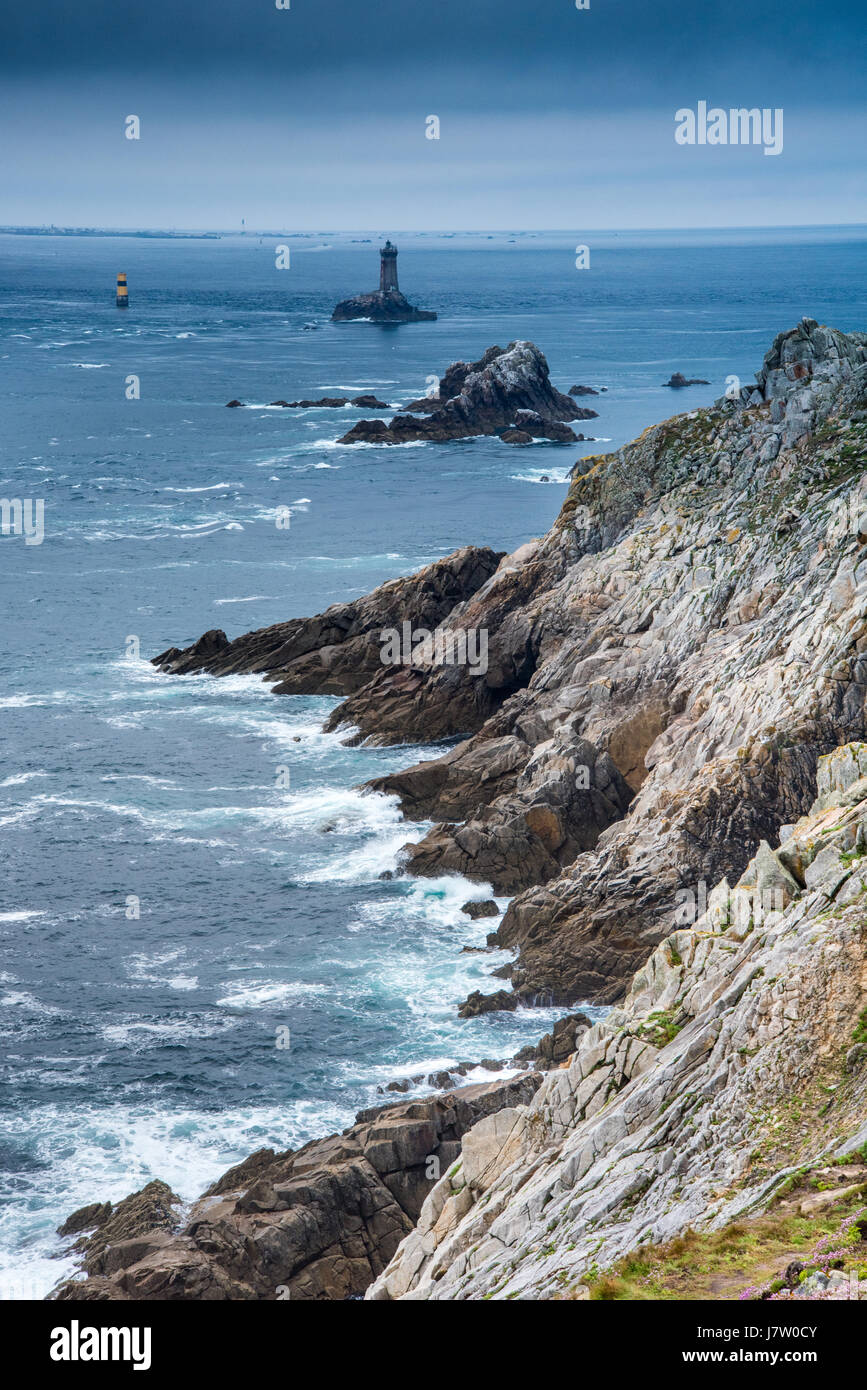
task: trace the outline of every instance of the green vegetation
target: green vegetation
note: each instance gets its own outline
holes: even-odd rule
[[[853,1217],[863,1205],[863,1197],[856,1194],[809,1217],[777,1206],[761,1217],[735,1222],[715,1232],[700,1233],[690,1230],[663,1245],[644,1245],[606,1270],[591,1269],[583,1281],[592,1301],[736,1300],[746,1288],[782,1285],[781,1274],[793,1259],[806,1259],[823,1237],[836,1236],[844,1219]],[[844,1267],[859,1271],[867,1264],[867,1223],[854,1222],[846,1242]],[[804,1174],[794,1174],[785,1192],[803,1189],[805,1195],[816,1187]],[[581,1296],[574,1287],[560,1297],[576,1298]]]
[[[654,1012],[648,1015],[647,1020],[638,1027],[636,1031],[637,1036],[644,1038],[654,1046],[661,1048],[674,1039],[681,1030],[682,1025],[676,1023],[672,1010]]]

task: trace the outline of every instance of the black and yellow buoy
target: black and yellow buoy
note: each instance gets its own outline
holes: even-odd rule
[[[129,308],[129,303],[126,273],[119,273],[117,277],[117,292],[116,303],[118,308]]]

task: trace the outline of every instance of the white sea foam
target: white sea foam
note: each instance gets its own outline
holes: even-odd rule
[[[567,468],[534,469],[524,473],[518,473],[510,475],[514,480],[532,483],[559,484],[567,484],[570,480],[570,470]]]
[[[254,595],[252,596],[224,598],[213,601],[215,606],[219,606],[229,604],[254,602],[255,601],[274,601],[273,596]]]
[[[10,775],[0,783],[0,787],[7,787],[24,784],[31,780],[48,776],[47,772],[41,771],[32,771],[23,773]]]
[[[212,485],[196,487],[188,487],[184,488],[167,486],[162,488],[162,491],[181,494],[187,494],[204,493],[212,491],[219,491],[234,488],[242,488],[246,485],[240,482],[226,482]]]
[[[164,1022],[133,1020],[125,1023],[103,1025],[99,1031],[106,1042],[126,1047],[140,1047],[149,1049],[160,1042],[171,1043],[186,1043],[215,1036],[225,1031],[227,1026],[233,1026],[231,1021],[214,1015],[212,1021],[186,1019]]]
[[[61,1011],[54,1006],[43,1003],[30,993],[26,991],[7,991],[0,999],[0,1007],[6,1008],[13,1007],[21,1008],[31,1013],[49,1016],[56,1015]]]
[[[296,1001],[309,997],[323,995],[331,992],[325,984],[260,979],[251,981],[225,983],[222,988],[227,992],[216,1001],[219,1006],[231,1009],[246,1010]]]
[[[175,779],[162,778],[144,774],[116,773],[102,776],[99,781],[111,783],[118,781],[138,781],[154,787],[174,789],[179,785]]]

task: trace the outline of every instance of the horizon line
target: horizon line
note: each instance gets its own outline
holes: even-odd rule
[[[867,221],[801,223],[695,224],[672,224],[638,227],[611,226],[555,227],[481,227],[393,228],[393,235],[426,235],[559,234],[578,235],[582,232],[629,234],[672,231],[709,232],[794,230],[867,229]],[[0,224],[0,234],[34,231],[76,233],[97,232],[110,233],[155,233],[238,236],[249,236],[278,234],[287,236],[310,235],[338,236],[359,233],[381,236],[378,228],[362,227],[328,228],[296,228],[292,230],[276,227],[178,226],[157,225],[109,226],[96,223],[76,226],[57,223],[30,223]]]

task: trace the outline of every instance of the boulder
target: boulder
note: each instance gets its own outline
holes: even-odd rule
[[[493,899],[489,899],[484,901],[473,900],[465,903],[460,910],[474,920],[499,915],[501,910]]]
[[[501,990],[486,996],[477,990],[472,992],[459,1008],[459,1016],[465,1018],[474,1017],[484,1013],[504,1011],[514,1011],[517,1007],[517,998],[511,991]]]

